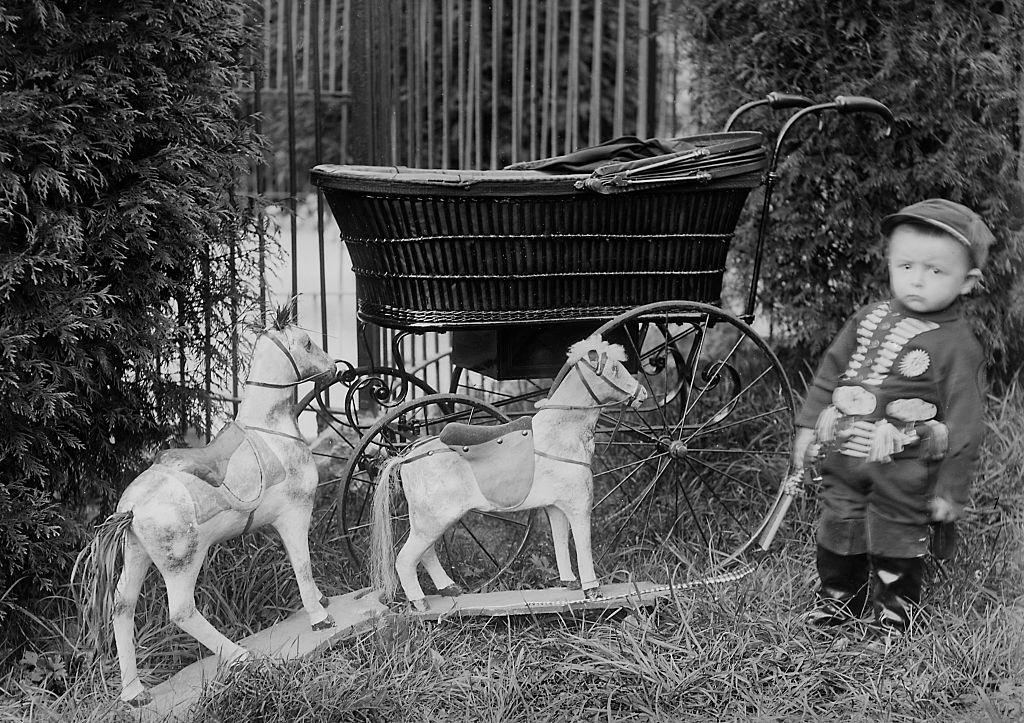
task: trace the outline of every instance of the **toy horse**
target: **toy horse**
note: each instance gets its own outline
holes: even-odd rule
[[[566,365],[555,380],[547,398],[536,403],[540,411],[534,416],[491,428],[452,423],[443,428],[440,435],[417,442],[404,454],[386,462],[378,478],[373,503],[371,580],[389,598],[397,589],[396,571],[407,599],[416,610],[425,611],[425,598],[415,571],[421,561],[442,595],[457,595],[460,591],[439,562],[434,545],[446,529],[470,511],[510,511],[544,507],[549,518],[561,583],[569,587],[577,585],[570,563],[568,535],[571,529],[577,552],[580,585],[589,599],[600,595],[591,550],[591,510],[593,499],[593,477],[590,464],[594,450],[594,428],[604,408],[625,403],[638,408],[647,398],[646,390],[623,366],[626,356],[621,344],[609,344],[596,335],[571,346]],[[391,481],[400,476],[408,505],[410,530],[408,539],[395,559],[391,515]]]
[[[272,327],[261,332],[255,343],[248,381],[236,416],[206,448],[166,450],[124,490],[115,512],[100,527],[94,540],[75,564],[83,569],[83,617],[96,645],[105,621],[112,618],[122,682],[121,700],[141,706],[151,699],[138,677],[134,633],[134,611],[143,580],[151,564],[155,564],[166,584],[170,619],[230,665],[248,657],[248,652],[222,634],[196,609],[194,593],[197,576],[211,545],[268,524],[274,525],[284,543],[298,583],[303,606],[316,630],[335,625],[325,608],[327,602],[312,578],[308,546],[308,532],[318,479],[312,455],[297,426],[297,415],[318,389],[336,378],[336,364],[302,331],[289,325],[283,309]],[[296,403],[296,387],[313,380],[315,389]],[[114,588],[115,564],[120,552],[121,575]]]

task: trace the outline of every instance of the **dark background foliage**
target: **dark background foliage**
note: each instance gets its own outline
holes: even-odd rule
[[[677,0],[678,19],[691,29],[701,127],[720,127],[727,114],[742,102],[774,90],[802,93],[822,102],[838,95],[869,95],[888,105],[897,117],[890,136],[880,137],[880,122],[868,116],[827,117],[819,133],[813,120],[797,127],[784,147],[759,293],[774,326],[774,342],[812,363],[847,316],[860,305],[888,293],[880,219],[907,204],[929,197],[943,197],[966,204],[982,214],[999,241],[985,270],[985,290],[969,306],[978,333],[989,352],[993,378],[1008,379],[1024,361],[1024,288],[1018,271],[1024,266],[1021,183],[1018,177],[1022,32],[1020,3],[875,0],[855,3],[823,3],[810,0]],[[752,217],[737,241],[748,262],[754,234]],[[756,126],[765,116],[748,119]]]
[[[0,620],[14,633],[10,612],[31,604],[65,578],[71,558],[81,544],[85,510],[109,512],[116,495],[154,447],[173,435],[183,409],[194,416],[196,364],[187,364],[178,384],[162,382],[157,367],[181,349],[201,359],[201,328],[208,319],[218,339],[230,338],[225,300],[244,305],[248,291],[226,272],[228,255],[252,258],[245,244],[252,213],[231,191],[262,149],[247,120],[239,119],[236,88],[248,35],[242,22],[247,3],[210,0],[77,3],[15,0],[0,5],[0,430]]]

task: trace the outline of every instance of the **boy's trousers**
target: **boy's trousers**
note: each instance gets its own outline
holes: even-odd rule
[[[871,462],[834,452],[826,458],[822,467],[823,488],[821,495],[822,513],[818,524],[817,541],[822,547],[841,555],[868,555],[902,559],[923,557],[928,550],[930,513],[929,501],[933,494],[934,480],[928,463],[915,457],[898,458],[888,463]]]

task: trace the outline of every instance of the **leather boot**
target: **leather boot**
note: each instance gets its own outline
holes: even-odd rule
[[[873,591],[873,603],[876,626],[881,632],[898,635],[904,633],[911,623],[914,609],[920,604],[924,571],[924,558],[894,558],[879,556],[871,556],[871,563],[874,570]]]
[[[843,555],[831,551],[819,545],[817,549],[816,562],[821,585],[816,595],[816,606],[803,616],[804,621],[814,626],[829,626],[841,624],[859,619],[866,611],[869,577],[869,566],[867,554]]]

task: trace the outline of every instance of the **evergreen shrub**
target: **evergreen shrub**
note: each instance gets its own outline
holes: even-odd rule
[[[171,381],[161,370],[183,350],[187,360],[203,359],[205,326],[218,341],[231,337],[229,308],[242,306],[251,295],[229,270],[235,257],[242,277],[251,258],[253,213],[248,202],[233,191],[263,150],[241,108],[239,91],[249,54],[248,3],[239,0],[113,1],[12,0],[0,6],[0,621],[29,607],[65,580],[90,515],[109,513],[117,495],[154,450],[174,433],[183,408],[193,420],[199,407],[194,389],[202,378],[202,363],[170,364]],[[214,347],[214,368],[223,365],[226,349]],[[14,635],[18,616],[3,623],[5,631]]]

